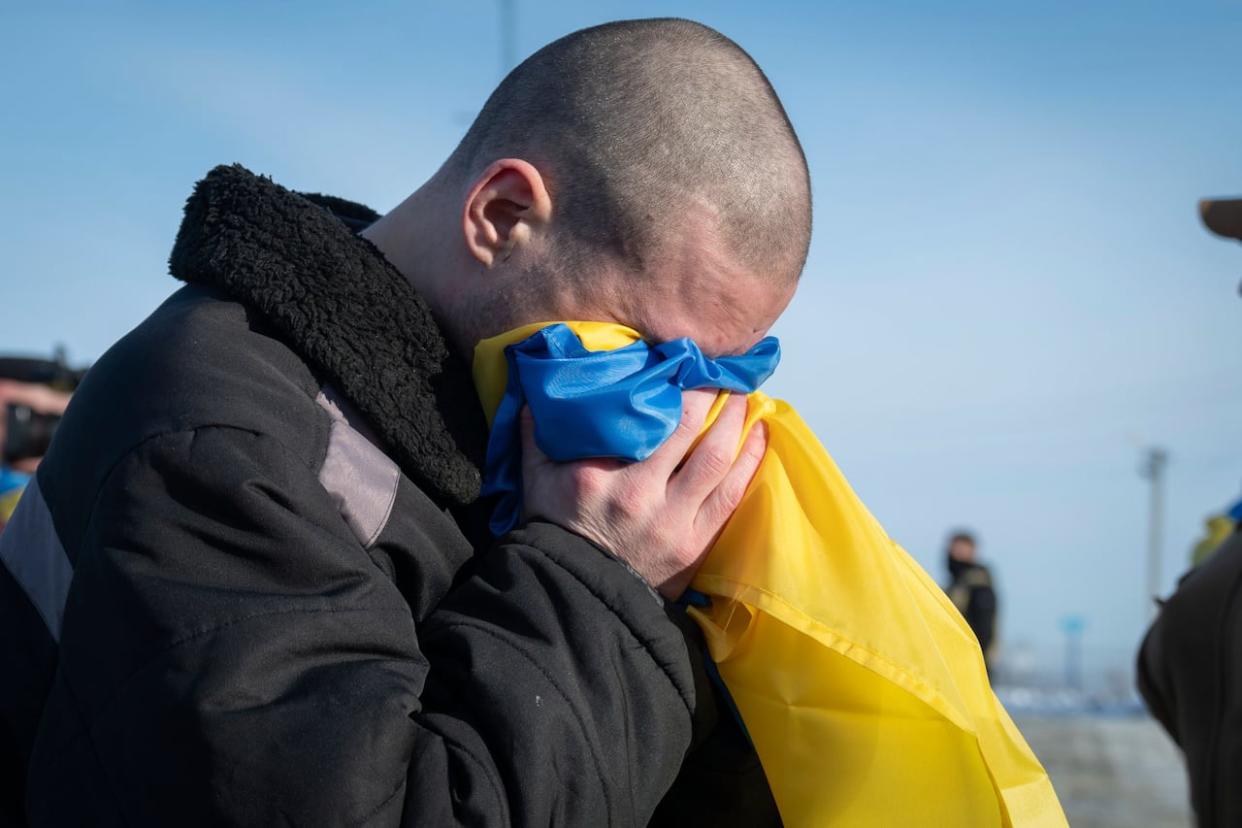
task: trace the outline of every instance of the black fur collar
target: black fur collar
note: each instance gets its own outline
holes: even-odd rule
[[[452,355],[425,302],[371,243],[353,234],[345,222],[364,224],[376,215],[367,208],[338,199],[298,195],[238,165],[215,167],[196,187],[186,204],[185,215],[170,258],[170,272],[180,280],[214,286],[260,312],[300,354],[367,417],[405,472],[435,497],[459,504],[470,503],[478,494],[487,431],[467,367]]]

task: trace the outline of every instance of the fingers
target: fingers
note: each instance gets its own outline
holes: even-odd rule
[[[767,426],[760,422],[755,424],[747,438],[738,457],[720,483],[704,502],[696,521],[696,528],[703,537],[714,538],[724,527],[741,501],[764,457],[767,447]]]
[[[733,466],[744,424],[747,404],[745,396],[733,394],[728,398],[719,416],[669,483],[669,498],[677,498],[689,508],[697,511],[705,500],[725,478]]]
[[[682,461],[687,451],[701,432],[704,423],[717,394],[715,390],[695,389],[683,392],[681,418],[674,432],[641,466],[654,476],[658,476],[663,481],[667,481]]]

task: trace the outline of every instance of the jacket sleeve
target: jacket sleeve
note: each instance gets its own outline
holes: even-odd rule
[[[1149,709],[1184,753],[1190,785],[1190,798],[1200,825],[1242,825],[1242,791],[1236,783],[1242,776],[1242,562],[1242,534],[1235,534],[1199,565],[1183,577],[1146,634],[1139,651],[1136,674],[1138,688]]]
[[[687,644],[653,591],[588,542],[549,524],[535,524],[512,534],[480,558],[417,630],[402,595],[355,540],[310,468],[273,438],[222,426],[158,437],[138,447],[113,471],[97,502],[78,560],[65,614],[59,670],[35,750],[28,803],[35,823],[53,823],[83,804],[124,824],[644,825],[675,777],[690,742],[695,690]]]

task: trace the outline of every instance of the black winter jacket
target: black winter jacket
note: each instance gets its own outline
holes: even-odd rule
[[[535,522],[492,544],[485,534],[487,504],[477,500],[486,432],[468,371],[450,354],[424,303],[375,249],[350,231],[375,215],[347,202],[299,196],[238,167],[219,167],[198,184],[170,260],[173,274],[189,283],[98,361],[79,390],[44,462],[0,541],[0,810],[9,822],[43,825],[642,825],[649,821],[760,824],[778,820],[761,769],[728,714],[719,718],[691,626],[616,559],[559,527]]]

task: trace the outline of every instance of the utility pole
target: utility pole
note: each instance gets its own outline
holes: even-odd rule
[[[1154,599],[1159,593],[1161,584],[1164,528],[1164,474],[1169,458],[1168,453],[1164,448],[1150,447],[1145,453],[1140,473],[1150,484],[1148,523],[1147,583],[1145,597],[1146,615],[1149,620],[1154,619],[1157,609]]]
[[[501,77],[506,76],[514,66],[516,62],[516,0],[498,0],[499,5],[500,47]]]

